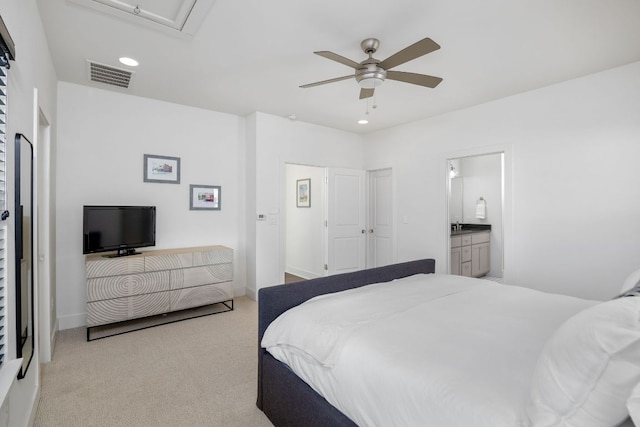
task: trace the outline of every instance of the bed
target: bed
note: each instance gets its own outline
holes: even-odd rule
[[[595,426],[614,427],[626,419],[633,389],[640,383],[640,298],[620,298],[604,303],[498,284],[484,280],[434,274],[435,261],[427,259],[259,290],[258,406],[276,426],[431,425],[441,427]]]

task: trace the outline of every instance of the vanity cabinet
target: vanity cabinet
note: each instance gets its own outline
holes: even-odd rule
[[[451,265],[450,270],[451,274],[456,275],[461,275],[461,240],[460,236],[456,236],[451,238],[451,248],[450,261]]]
[[[451,237],[451,253],[450,260],[451,264],[450,268],[451,274],[472,277],[481,277],[487,274],[490,269],[490,231],[482,231],[480,232],[463,234]]]

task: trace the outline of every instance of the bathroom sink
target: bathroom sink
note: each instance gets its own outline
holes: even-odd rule
[[[464,234],[468,234],[483,231],[491,231],[491,224],[460,224],[460,230],[451,230],[451,236],[461,235]]]

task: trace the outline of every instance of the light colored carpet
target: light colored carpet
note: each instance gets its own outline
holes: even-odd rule
[[[197,318],[88,342],[84,327],[59,332],[52,362],[42,366],[41,396],[34,426],[70,426],[128,426],[201,426],[250,427],[273,426],[255,405],[257,384],[257,303],[246,297],[237,297],[233,311]]]

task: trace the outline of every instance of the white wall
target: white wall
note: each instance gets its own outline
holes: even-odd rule
[[[36,130],[38,125],[36,111],[40,109],[50,122],[55,123],[56,115],[56,76],[40,20],[35,0],[3,0],[0,4],[0,13],[16,45],[16,61],[12,62],[9,74],[7,95],[9,100],[7,132],[7,152],[6,157],[7,173],[7,187],[10,195],[13,194],[13,141],[15,133],[22,133],[34,143],[34,150],[36,157],[40,148]],[[37,338],[35,353],[26,378],[15,382],[8,393],[8,401],[3,402],[1,421],[13,426],[25,426],[34,418],[39,388],[40,363],[38,355],[38,342]],[[14,227],[15,211],[11,195],[8,199],[8,208],[12,215],[7,222],[7,244],[8,248],[7,265],[7,334],[6,338],[7,352],[10,358],[16,356],[14,307],[15,303],[15,286]],[[40,333],[37,327],[40,311],[36,309],[35,317],[36,327],[36,335]],[[36,307],[40,304],[38,295],[34,295]],[[36,89],[38,93],[37,102],[34,95]],[[49,305],[45,303],[44,312]],[[8,415],[4,412],[8,407]]]
[[[427,257],[436,257],[437,271],[445,271],[447,227],[446,206],[446,159],[472,151],[496,152],[495,146],[507,147],[507,177],[511,176],[511,203],[506,207],[504,245],[509,256],[506,260],[505,275],[511,283],[548,291],[604,300],[617,293],[626,275],[638,267],[640,256],[640,223],[637,219],[640,208],[640,176],[637,165],[640,150],[640,62],[422,121],[401,126],[368,136],[367,164],[391,159],[397,163],[398,217],[408,216],[410,224],[398,224],[398,261]]]
[[[224,245],[235,249],[235,286],[237,294],[245,294],[244,235],[244,119],[235,116],[92,88],[60,82],[58,112],[58,184],[59,188],[57,208],[57,289],[58,311],[61,329],[86,325],[86,299],[84,259],[82,253],[82,207],[89,204],[120,205],[156,205],[157,211],[156,247],[142,250],[212,245]],[[143,183],[143,154],[174,156],[181,159],[181,184]],[[189,184],[221,185],[221,211],[189,211]]]
[[[255,168],[255,172],[247,173],[247,178],[256,180],[248,183],[247,195],[251,198],[255,192],[255,211],[247,211],[248,222],[255,221],[255,230],[247,226],[247,247],[252,246],[252,251],[247,253],[247,258],[255,259],[255,264],[248,263],[248,276],[255,277],[255,283],[248,282],[247,295],[256,298],[259,288],[280,284],[284,280],[286,231],[281,218],[285,209],[286,164],[291,163],[325,167],[329,166],[362,169],[364,164],[364,142],[361,136],[333,129],[301,122],[291,121],[285,118],[260,113],[256,113],[249,118],[251,132],[247,132],[247,145],[248,159],[255,159],[255,163],[247,163],[247,170]],[[259,212],[268,215],[268,220],[256,222],[256,216]],[[253,200],[247,199],[247,207],[251,206]]]
[[[308,279],[324,276],[324,245],[325,229],[324,225],[325,193],[325,168],[286,164],[286,195],[285,210],[286,214],[284,218],[286,230],[285,271],[292,274]],[[311,202],[309,207],[297,207],[297,182],[301,179],[310,179],[310,194]]]

